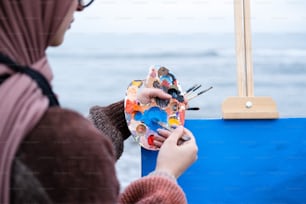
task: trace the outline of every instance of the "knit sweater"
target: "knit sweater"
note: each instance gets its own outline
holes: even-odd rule
[[[173,203],[178,204],[187,202],[184,193],[174,180],[166,175],[155,173],[132,182],[120,195],[120,186],[116,176],[115,163],[122,153],[124,140],[129,137],[130,133],[125,122],[123,101],[121,101],[106,107],[95,107],[90,110],[90,121],[74,111],[60,108],[49,108],[43,117],[33,130],[29,133],[21,145],[15,159],[12,171],[12,176],[11,203],[63,203],[67,204],[106,203],[147,203]]]

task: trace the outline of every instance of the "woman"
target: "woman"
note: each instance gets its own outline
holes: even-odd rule
[[[151,174],[132,183],[120,194],[118,181],[116,176],[115,163],[123,151],[123,141],[129,137],[130,133],[125,122],[123,100],[105,107],[93,107],[90,112],[90,120],[86,119],[76,112],[59,107],[58,101],[49,84],[52,79],[52,72],[47,60],[45,52],[48,46],[59,46],[63,41],[65,33],[73,20],[74,11],[82,11],[86,6],[82,0],[24,0],[20,1],[12,0],[0,0],[0,114],[0,203],[158,203],[186,203],[186,198],[181,188],[177,185],[176,180],[197,158],[197,147],[192,133],[182,127],[178,127],[173,133],[163,130],[159,131],[160,135],[165,138],[157,159],[156,169]],[[137,99],[146,104],[153,96],[165,99],[171,97],[157,89],[145,89]],[[182,145],[177,146],[177,142],[185,133],[192,138]],[[161,145],[159,141],[155,145]]]

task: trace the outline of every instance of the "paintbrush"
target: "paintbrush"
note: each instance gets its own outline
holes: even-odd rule
[[[201,92],[195,94],[195,93],[187,97],[188,102],[189,101],[194,98],[208,91],[213,88],[212,86],[207,89],[202,91],[199,91]]]
[[[157,124],[163,128],[171,132],[175,131],[174,130],[174,128],[169,127],[167,124],[156,119],[152,119],[152,122]],[[188,141],[192,138],[188,137],[190,136],[184,135],[179,139],[182,140],[178,143],[180,144],[184,143],[182,142]]]
[[[198,107],[190,107],[185,110],[191,110],[196,111],[201,109]]]
[[[190,88],[187,90],[185,94],[189,93],[191,91],[197,86],[199,85],[196,84],[194,85]]]
[[[183,96],[187,97],[193,93],[202,86],[201,84],[197,85],[199,84],[195,84],[194,86],[187,90],[186,94]]]

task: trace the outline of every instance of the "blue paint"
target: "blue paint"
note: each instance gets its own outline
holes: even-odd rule
[[[252,204],[258,203],[262,204],[279,203],[306,203],[306,118],[291,118],[290,119],[264,120],[187,120],[186,125],[196,136],[199,149],[198,160],[195,164],[186,171],[184,175],[180,177],[179,182],[186,193],[188,199],[188,203],[192,204],[221,203],[245,203]],[[157,152],[149,151],[142,148],[142,174],[145,175],[154,169]]]
[[[140,121],[142,119],[143,115],[140,111],[139,111],[135,113],[134,118],[136,120]],[[129,117],[129,114],[128,115]]]
[[[161,127],[155,122],[153,121],[159,121],[165,123],[167,123],[167,113],[163,110],[158,107],[154,106],[156,107],[152,107],[145,111],[144,112],[143,116],[141,120],[142,121],[149,127],[149,129],[154,131],[157,132],[157,129]]]

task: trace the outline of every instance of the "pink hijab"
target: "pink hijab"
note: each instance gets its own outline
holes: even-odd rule
[[[73,0],[0,0],[0,53],[8,56],[18,64],[23,65],[27,65],[38,71],[46,77],[50,82],[53,76],[46,57],[45,51],[50,41],[58,29],[70,6]],[[0,203],[6,204],[9,203],[10,190],[10,178],[11,166],[19,146],[24,138],[38,122],[48,107],[48,99],[43,95],[41,90],[33,80],[24,74],[18,73],[14,73],[4,65],[0,63],[0,75],[8,73],[12,75],[0,85]]]

